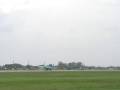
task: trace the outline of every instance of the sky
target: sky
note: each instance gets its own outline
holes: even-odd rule
[[[73,62],[71,61],[77,62],[82,61],[85,65],[106,66],[120,66],[120,29],[120,2],[119,0],[0,0],[0,65],[8,63],[13,63],[13,60],[15,63],[26,64],[28,63],[33,65],[48,64],[52,63],[56,64],[60,61],[67,62]]]

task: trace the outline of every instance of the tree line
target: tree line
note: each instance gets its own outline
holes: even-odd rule
[[[60,61],[60,63],[59,61],[57,65],[52,64],[44,65],[40,65],[36,66],[32,65],[24,65],[16,63],[11,64],[7,64],[0,66],[0,70],[120,70],[120,67],[119,66],[115,67],[116,66],[103,67],[97,66],[99,67],[95,66],[87,66],[85,65],[81,62],[71,62],[67,63],[63,62]]]

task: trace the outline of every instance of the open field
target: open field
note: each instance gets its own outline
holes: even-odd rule
[[[72,71],[68,72],[64,72],[60,71],[62,72],[1,72],[0,75],[0,90],[120,90],[120,72],[118,71],[94,71],[78,72],[78,71],[76,72]]]

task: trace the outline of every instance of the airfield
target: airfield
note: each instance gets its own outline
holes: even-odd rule
[[[120,90],[120,72],[118,71],[1,71],[0,74],[0,90]]]

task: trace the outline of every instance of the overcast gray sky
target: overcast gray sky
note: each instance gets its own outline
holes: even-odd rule
[[[59,61],[67,62],[74,61],[82,61],[84,64],[89,65],[103,66],[116,65],[114,66],[120,65],[120,8],[120,0],[0,0],[0,64],[12,63],[13,58],[16,63],[27,64],[28,60],[30,64],[37,65],[45,63],[56,63]]]

